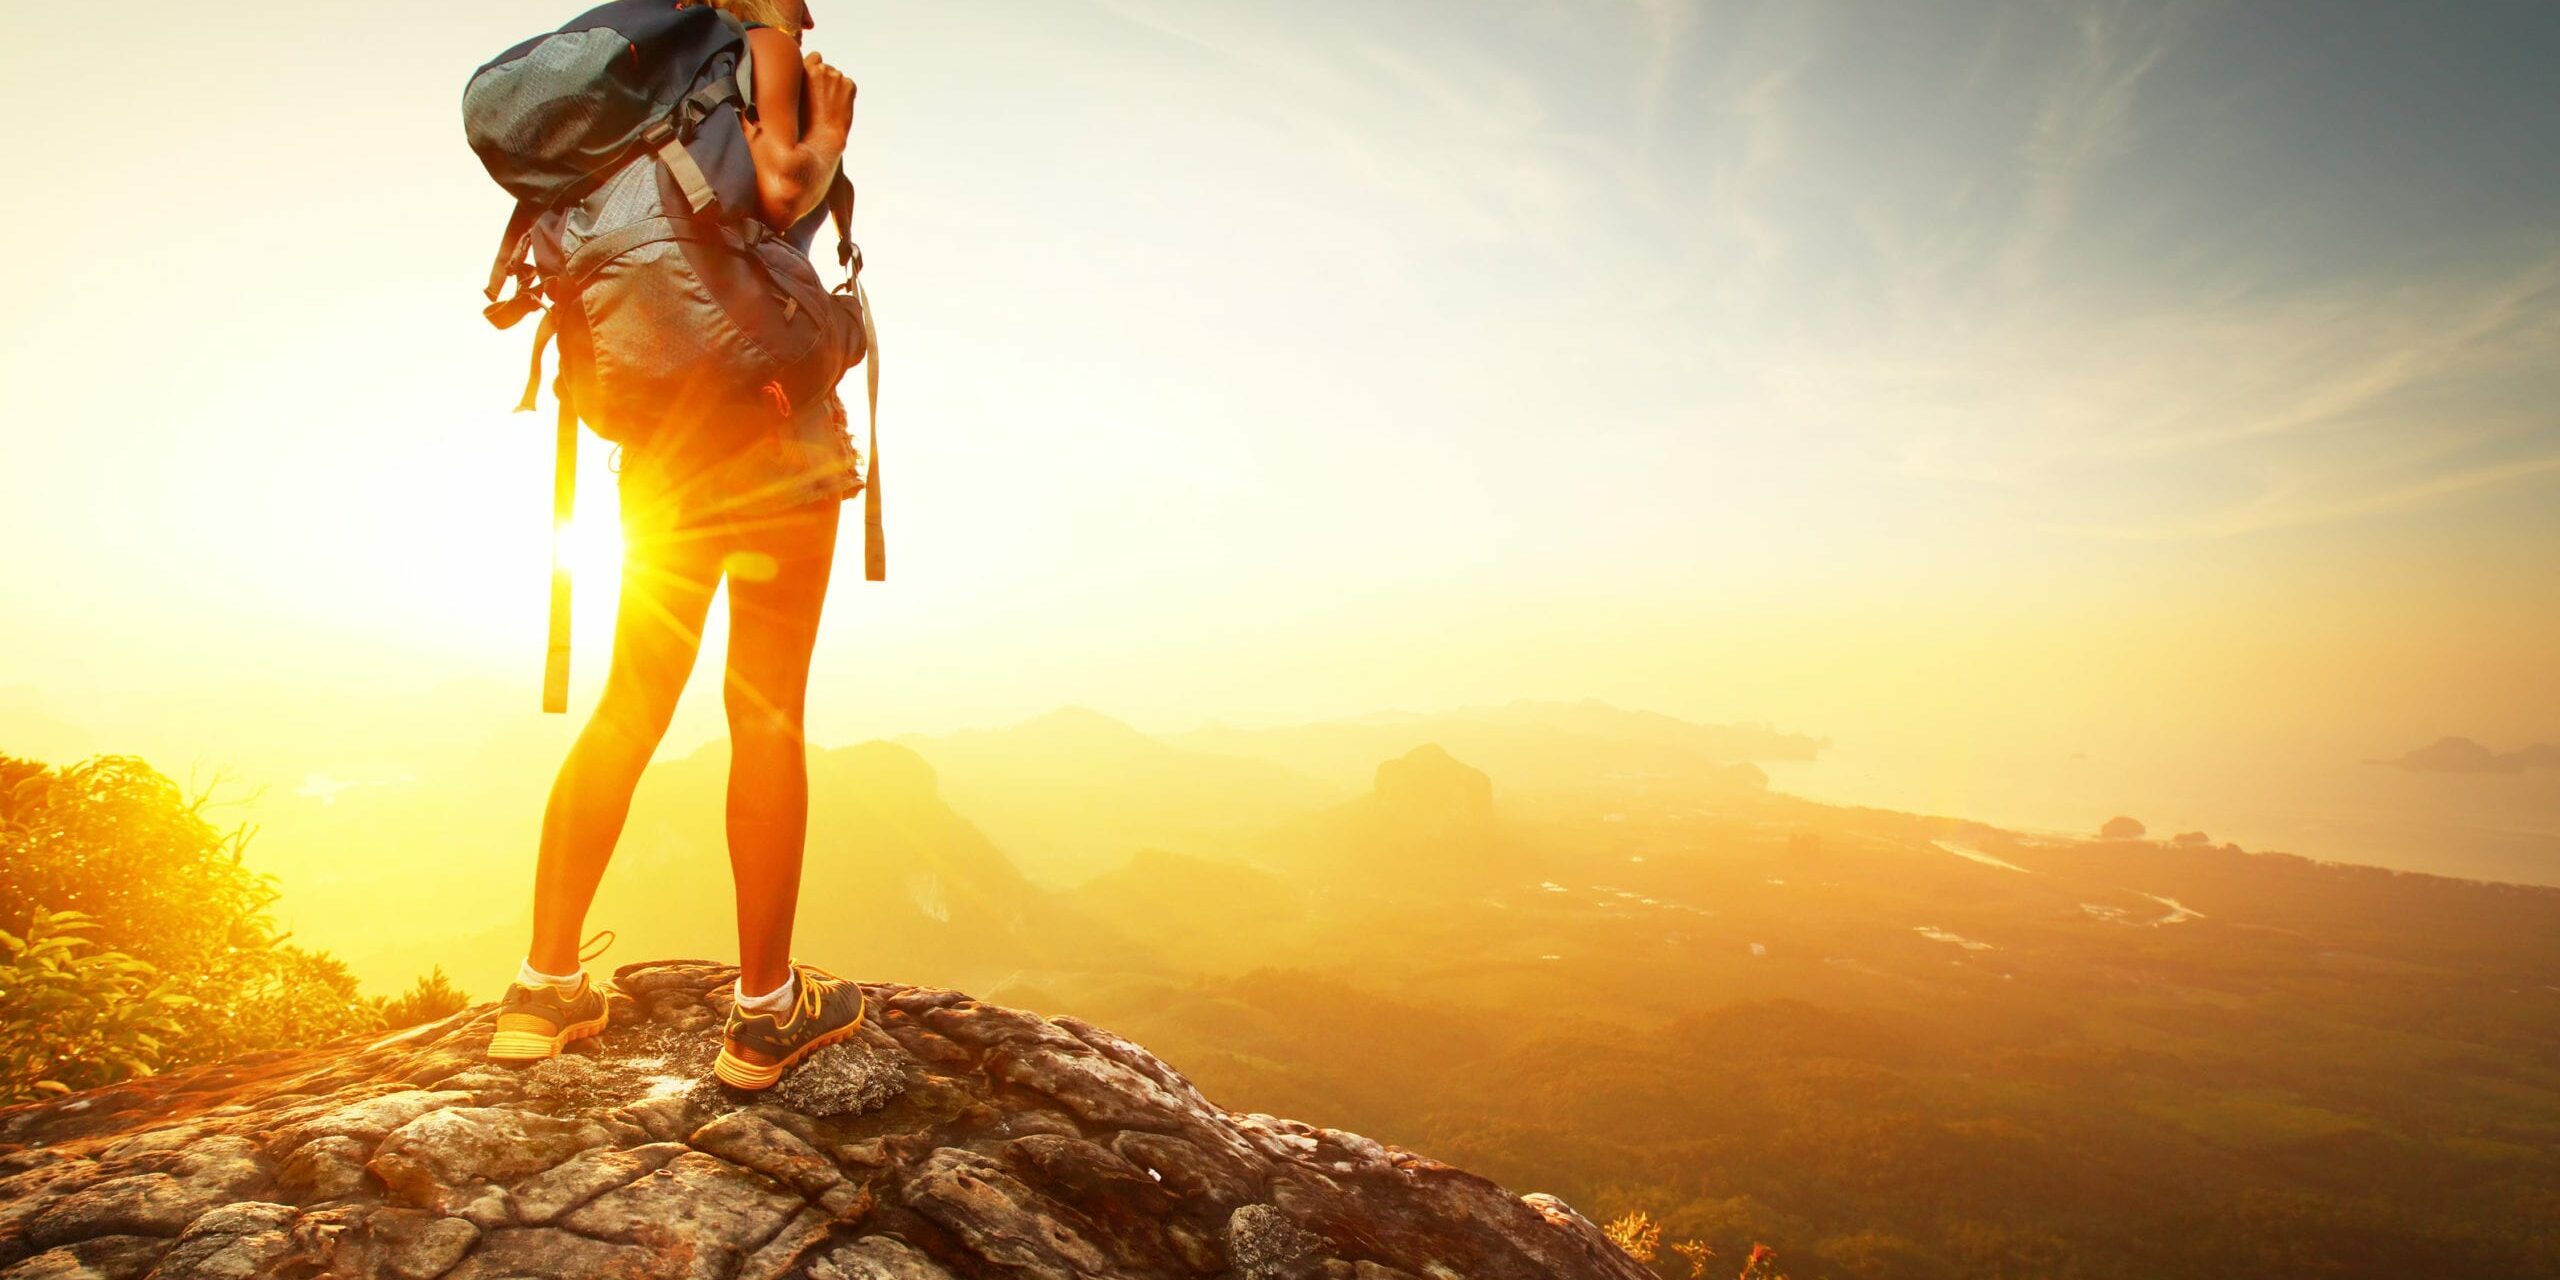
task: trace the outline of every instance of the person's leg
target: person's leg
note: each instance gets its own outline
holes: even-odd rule
[[[749,993],[772,993],[787,982],[807,818],[807,782],[803,720],[809,668],[831,572],[840,504],[829,502],[756,526],[731,544],[728,584],[731,626],[724,693],[732,750],[727,803],[727,834],[733,870],[741,961],[740,988]]]
[[[717,549],[703,539],[635,531],[627,548],[611,664],[599,703],[556,777],[544,814],[535,889],[533,942],[528,958],[533,967],[554,975],[579,972],[578,944],[585,917],[626,820],[635,786],[668,726],[699,649],[702,629],[718,579]]]

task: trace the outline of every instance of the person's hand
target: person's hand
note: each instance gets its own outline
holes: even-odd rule
[[[819,54],[810,51],[803,60],[812,129],[848,130],[852,122],[857,88],[851,77],[826,63]]]

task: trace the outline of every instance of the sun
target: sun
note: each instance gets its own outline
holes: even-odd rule
[[[583,593],[601,592],[610,595],[619,581],[624,545],[618,513],[607,503],[584,503],[558,535],[559,552],[570,569],[577,588]]]

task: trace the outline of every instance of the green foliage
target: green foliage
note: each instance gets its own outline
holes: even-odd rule
[[[18,938],[0,1033],[12,1047],[0,1093],[48,1087],[84,1088],[163,1068],[217,1061],[259,1050],[305,1046],[383,1029],[388,1012],[441,1017],[463,999],[440,974],[393,1002],[364,1000],[353,975],[334,956],[293,945],[269,916],[278,889],[243,862],[250,829],[219,830],[205,816],[206,803],[134,758],[104,757],[60,770],[0,756],[0,927]]]
[[[377,1001],[375,1007],[382,1026],[387,1030],[398,1030],[440,1020],[469,1006],[470,1000],[467,994],[452,984],[439,964],[429,974],[420,976],[411,989],[397,997]]]
[[[97,926],[84,912],[33,910],[22,934],[0,931],[0,1009],[0,1105],[75,1091],[154,1071],[191,1000],[175,992],[154,967],[122,953],[101,950],[85,935]]]

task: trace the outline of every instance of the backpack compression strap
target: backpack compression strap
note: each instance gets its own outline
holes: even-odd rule
[[[717,195],[709,180],[684,144],[699,123],[721,104],[736,104],[743,114],[746,105],[736,76],[726,76],[699,89],[680,101],[669,117],[652,125],[643,135],[641,145],[653,151],[678,182],[694,214],[701,214],[717,205]]]

